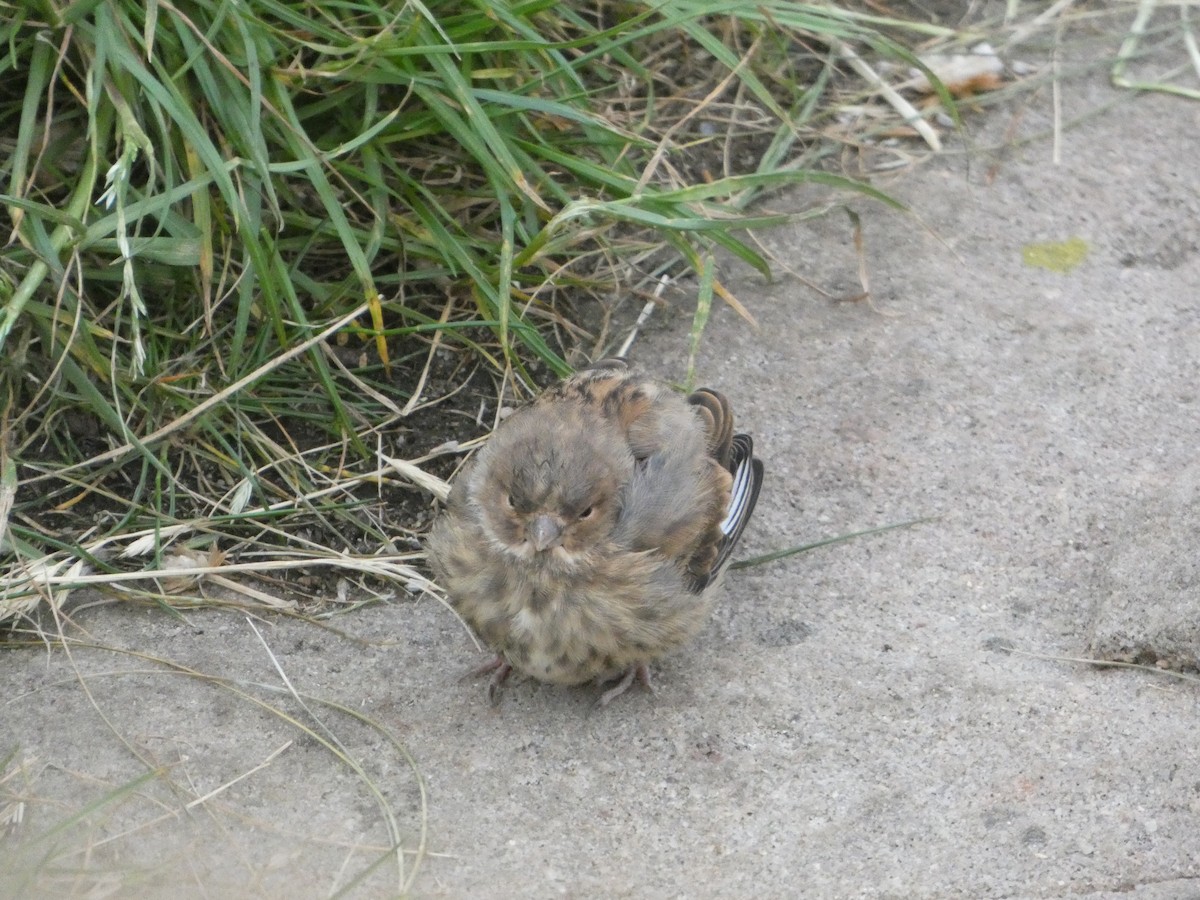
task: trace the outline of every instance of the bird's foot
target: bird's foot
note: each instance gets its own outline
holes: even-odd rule
[[[636,678],[650,693],[654,693],[650,672],[647,663],[637,663],[629,667],[618,683],[603,693],[596,702],[597,707],[607,706],[612,700],[626,692],[631,686]]]
[[[512,671],[512,667],[502,655],[498,655],[467,673],[466,678],[477,678],[490,673],[487,689],[488,702],[493,706],[498,706],[501,698],[501,689]]]

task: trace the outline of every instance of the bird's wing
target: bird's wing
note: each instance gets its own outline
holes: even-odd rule
[[[748,434],[738,434],[732,438],[732,450],[729,468],[733,476],[730,501],[726,515],[719,526],[722,536],[712,571],[715,575],[723,567],[737,543],[754,510],[764,477],[764,467],[762,461],[753,457],[753,442]]]

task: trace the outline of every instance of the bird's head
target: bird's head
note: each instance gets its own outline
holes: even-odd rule
[[[625,443],[611,429],[601,426],[586,430],[570,427],[568,423],[548,421],[524,409],[505,422],[489,442],[477,485],[476,499],[490,537],[507,552],[521,559],[538,562],[574,563],[610,536],[619,514],[620,491],[634,465]]]

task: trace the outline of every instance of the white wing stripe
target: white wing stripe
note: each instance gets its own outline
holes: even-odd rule
[[[748,457],[740,462],[734,475],[734,480],[731,492],[731,498],[727,514],[719,526],[722,533],[728,536],[736,530],[737,525],[742,518],[750,496],[750,487],[752,483],[752,458]]]

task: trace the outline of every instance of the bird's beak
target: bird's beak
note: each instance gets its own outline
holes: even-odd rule
[[[549,515],[541,514],[528,526],[527,537],[539,553],[558,545],[562,535],[562,523]]]

